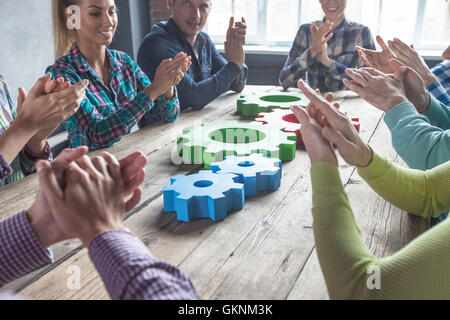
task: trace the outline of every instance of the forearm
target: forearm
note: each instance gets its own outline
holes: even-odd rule
[[[35,133],[35,131],[31,129],[27,125],[22,123],[20,119],[16,119],[6,131],[0,137],[0,153],[10,165],[31,138]]]
[[[92,242],[89,248],[89,254],[92,260],[101,276],[108,291],[112,299],[129,300],[159,300],[174,299],[178,300],[199,299],[199,298],[190,280],[181,272],[176,268],[160,261],[156,260],[151,254],[143,243],[134,235],[126,232],[110,231],[97,236]]]
[[[328,290],[331,299],[357,299],[362,298],[366,291],[367,268],[376,261],[362,240],[360,232],[355,220],[336,167],[327,163],[317,163],[312,165],[311,170],[313,197],[312,211],[313,217],[313,228],[317,253]]]
[[[312,165],[311,174],[313,192],[313,199],[314,233],[317,253],[331,299],[450,299],[450,280],[441,276],[447,273],[450,266],[450,255],[448,255],[448,243],[450,243],[450,220],[445,221],[414,240],[404,248],[390,257],[377,259],[371,254],[362,239],[336,168],[328,164],[323,163]]]
[[[390,130],[392,135],[392,144],[397,152],[407,163],[412,168],[423,170],[430,169],[447,161],[450,159],[450,131],[446,130],[430,125],[427,118],[423,115],[418,114],[414,107],[411,103],[407,102],[395,106],[387,112],[384,118],[385,122]]]
[[[154,107],[154,103],[146,94],[141,92],[135,98],[126,108],[121,108],[105,117],[101,116],[95,111],[95,107],[88,101],[83,101],[82,105],[75,115],[68,119],[70,121],[74,121],[87,135],[93,143],[99,147],[104,147],[109,146],[118,141],[133,128],[144,115],[147,112]],[[66,129],[70,132],[71,125]]]
[[[240,73],[231,85],[230,89],[236,92],[242,92],[247,82],[248,74],[248,67],[244,64],[242,68],[241,69]]]
[[[169,99],[165,96],[161,96],[158,100],[155,107],[160,108],[163,110],[164,116],[164,120],[167,122],[174,122],[178,117],[180,113],[180,105],[176,88],[174,88],[173,91],[174,92],[173,96]]]
[[[450,106],[444,105],[443,103],[432,97],[430,97],[430,103],[427,109],[422,115],[426,116],[432,126],[438,127],[444,130],[450,129]]]
[[[33,232],[29,223],[25,211],[0,223],[0,287],[16,279],[48,264],[52,263],[52,253],[48,250],[43,250],[36,236]]]
[[[439,81],[435,81],[429,86],[427,88],[431,95],[445,105],[445,106],[450,107],[450,97],[443,86]]]
[[[373,160],[369,166],[364,168],[358,168],[358,172],[363,179],[370,185],[372,189],[387,201],[399,208],[406,211],[423,217],[436,216],[450,208],[450,189],[446,187],[450,178],[450,161],[427,172],[396,166],[392,161],[382,157],[374,152]]]

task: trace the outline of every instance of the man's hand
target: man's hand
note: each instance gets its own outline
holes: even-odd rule
[[[390,67],[389,63],[390,59],[395,58],[394,54],[392,52],[389,48],[384,41],[381,36],[377,36],[376,39],[382,50],[383,51],[378,51],[370,50],[356,45],[356,49],[361,59],[364,63],[367,66],[388,74],[393,73],[393,71]]]
[[[39,180],[54,216],[56,222],[63,232],[72,238],[79,238],[85,247],[88,247],[95,236],[104,232],[112,230],[127,231],[123,225],[123,218],[125,211],[125,202],[123,196],[123,183],[118,162],[109,158],[96,157],[92,158],[84,158],[85,170],[79,166],[79,162],[73,163],[65,171],[66,188],[62,189],[58,183],[53,171],[49,166],[40,169]],[[137,191],[137,198],[140,198],[140,191]]]
[[[402,82],[373,68],[362,68],[360,69],[346,69],[345,72],[352,80],[350,81],[344,78],[343,82],[348,88],[358,94],[362,98],[377,108],[386,112],[394,106],[407,101],[405,90]]]
[[[402,82],[404,87],[406,96],[409,101],[413,104],[418,112],[422,114],[427,110],[430,104],[431,99],[429,94],[425,87],[424,82],[420,76],[416,71],[411,68],[406,66],[396,59],[391,59],[390,64],[391,68],[396,71],[394,77],[397,80]]]
[[[66,240],[71,238],[58,225],[55,220],[42,187],[40,188],[34,204],[27,212],[30,224],[42,247],[44,249],[56,243]],[[139,150],[129,155],[119,161],[120,168],[123,181],[123,197],[134,195],[134,202],[128,203],[128,210],[136,200],[139,194],[135,194],[137,189],[141,185],[145,178],[145,172],[144,168],[147,162],[146,157]],[[66,182],[64,178],[64,172],[73,162],[78,161],[84,157],[88,151],[88,147],[79,147],[75,149],[64,149],[61,153],[53,162],[50,167],[55,177],[57,182],[63,190],[66,186]],[[37,164],[38,173],[41,169],[49,167],[46,162],[42,161]],[[109,153],[103,152],[102,157],[110,157]]]
[[[246,40],[246,22],[244,18],[241,19],[241,22],[234,22],[234,18],[232,16],[230,19],[229,26],[227,31],[226,40],[224,44],[225,54],[227,61],[232,62],[242,68],[245,62],[245,56],[244,47]]]
[[[414,48],[409,46],[397,38],[392,41],[388,41],[389,47],[392,51],[397,57],[400,62],[416,71],[423,80],[427,88],[432,84],[438,80],[431,71],[426,64],[424,60]]]
[[[313,24],[310,25],[310,29],[312,37],[312,43],[310,48],[310,54],[313,59],[320,54],[324,49],[324,45],[331,39],[334,34],[329,32],[331,31],[334,23],[327,21],[319,27]]]

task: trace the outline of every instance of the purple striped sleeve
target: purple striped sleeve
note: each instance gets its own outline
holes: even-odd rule
[[[199,298],[193,285],[188,277],[175,267],[155,259],[145,245],[133,234],[127,232],[115,231],[110,231],[97,236],[92,242],[89,248],[89,255],[101,276],[106,287],[112,299],[119,300],[198,300]]]
[[[53,258],[52,253],[49,249],[43,250],[32,230],[26,216],[26,212],[22,212],[0,223],[0,287],[14,280],[35,270],[45,266],[53,262]]]

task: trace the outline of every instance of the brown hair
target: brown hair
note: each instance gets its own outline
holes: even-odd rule
[[[67,26],[66,10],[69,6],[74,5],[78,5],[81,0],[52,0],[52,8],[53,30],[54,43],[55,57],[57,59],[65,55],[69,50],[74,41],[76,41],[76,35],[75,30],[70,30]]]

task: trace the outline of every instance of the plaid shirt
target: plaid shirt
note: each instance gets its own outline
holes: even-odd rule
[[[148,300],[169,299],[186,300],[191,299],[195,300],[199,299],[195,289],[188,277],[176,268],[154,258],[143,243],[135,235],[126,232],[110,231],[101,234],[94,239],[89,248],[89,255],[101,276],[112,299]],[[37,269],[45,266],[53,262],[53,256],[51,251],[42,249],[30,226],[25,211],[0,223],[0,287],[13,280]],[[0,299],[5,298],[14,299],[19,298],[8,293],[0,293]]]
[[[117,51],[107,49],[107,56],[109,60],[111,76],[110,86],[106,86],[103,81],[89,65],[82,55],[76,43],[70,49],[69,54],[57,60],[53,66],[48,67],[47,72],[51,72],[54,77],[62,77],[74,84],[86,78],[91,82],[86,91],[86,95],[79,110],[71,117],[63,123],[69,134],[70,147],[74,148],[84,144],[92,150],[113,145],[131,130],[146,113],[150,113],[155,119],[171,122],[176,120],[180,112],[180,108],[177,94],[172,100],[167,100],[163,95],[158,98],[156,102],[152,101],[142,90],[150,85],[149,79],[134,61],[127,54]]]
[[[375,47],[371,33],[368,27],[345,20],[332,31],[333,36],[328,42],[328,56],[333,62],[329,69],[317,60],[319,59],[310,57],[309,49],[312,44],[312,36],[310,30],[310,24],[305,24],[300,26],[287,60],[280,74],[279,83],[286,89],[292,86],[296,87],[299,79],[305,76],[309,85],[315,89],[317,88],[324,92],[342,90],[346,88],[341,81],[345,78],[349,78],[345,74],[345,69],[364,66],[355,49],[357,45],[368,49],[375,50]],[[322,25],[326,20],[312,22],[317,26]]]
[[[0,186],[8,184],[20,180],[25,176],[35,172],[34,166],[39,157],[36,157],[30,153],[26,147],[25,147],[13,161],[9,165],[0,154]],[[8,129],[16,117],[17,113],[16,105],[12,101],[7,84],[4,78],[0,74],[0,136]],[[52,161],[52,155],[50,151],[42,160]],[[50,149],[47,143],[46,150],[50,150]]]
[[[440,63],[433,68],[431,70],[438,79],[439,80],[435,82],[427,88],[430,93],[437,99],[447,106],[450,106],[450,60],[445,60]]]

